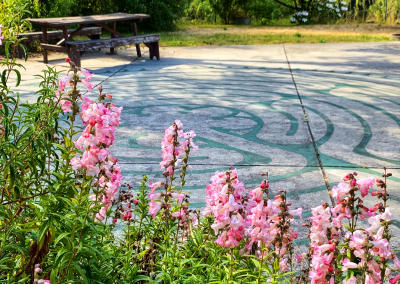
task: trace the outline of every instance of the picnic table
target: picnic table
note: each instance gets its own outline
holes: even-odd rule
[[[63,52],[68,54],[77,66],[80,66],[80,57],[85,51],[106,48],[110,48],[110,53],[114,53],[116,46],[136,44],[137,56],[141,57],[140,43],[143,43],[150,48],[150,56],[151,60],[154,56],[159,60],[159,44],[160,36],[156,34],[138,36],[137,27],[137,23],[150,16],[147,14],[112,13],[112,14],[85,16],[50,18],[27,19],[32,23],[42,27],[42,42],[41,46],[43,50],[43,57],[44,63],[48,63],[48,50]],[[111,39],[102,39],[96,38],[86,41],[71,41],[72,37],[80,34],[89,24],[93,24],[111,33]],[[128,21],[132,23],[132,28],[134,36],[126,36],[116,31],[116,22],[121,22]],[[56,44],[48,44],[48,28],[56,28],[61,30],[63,34],[63,38]],[[79,27],[72,31],[67,28],[72,25],[79,25]],[[111,28],[106,25],[111,22]]]

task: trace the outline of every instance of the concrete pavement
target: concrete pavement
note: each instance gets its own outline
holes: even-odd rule
[[[147,52],[137,60],[134,48],[121,49],[117,56],[106,56],[102,51],[83,55],[82,66],[95,73],[92,80],[103,85],[106,92],[113,94],[115,105],[123,105],[122,123],[116,132],[117,143],[113,150],[123,168],[124,181],[136,185],[142,174],[147,174],[152,182],[163,179],[159,164],[161,152],[160,145],[164,130],[177,118],[183,122],[185,130],[194,130],[197,134],[195,141],[200,147],[198,152],[194,153],[190,163],[194,169],[188,176],[186,190],[191,192],[191,199],[196,207],[204,206],[205,187],[215,170],[225,170],[232,164],[238,169],[239,179],[245,183],[248,189],[254,188],[260,181],[259,172],[269,172],[271,188],[274,193],[279,189],[286,189],[294,207],[303,207],[306,216],[310,216],[310,209],[330,200],[328,189],[337,184],[346,173],[356,171],[363,177],[372,176],[379,177],[385,165],[394,176],[389,183],[389,192],[393,195],[389,204],[400,222],[400,109],[399,89],[400,85],[400,42],[386,43],[305,44],[285,45],[286,55],[283,45],[250,46],[161,48],[161,61],[149,60]],[[25,85],[19,89],[24,98],[31,99],[38,82],[32,75],[44,67],[40,59],[32,59],[27,65],[27,70],[23,75]],[[67,66],[63,61],[64,55],[54,54],[50,57],[50,64],[61,70]],[[400,223],[396,220],[394,234],[399,234]],[[376,204],[377,200],[368,199],[368,205]]]

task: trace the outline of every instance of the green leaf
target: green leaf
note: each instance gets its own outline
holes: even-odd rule
[[[51,284],[57,284],[58,282],[57,276],[58,272],[58,268],[54,268],[51,270],[50,279]]]
[[[73,265],[75,268],[79,273],[83,279],[84,283],[88,283],[86,276],[84,272],[81,268],[78,262],[77,264],[75,261],[73,261]]]
[[[21,80],[21,75],[19,71],[15,69],[12,70],[17,74],[17,79],[16,86],[17,88],[20,84]]]
[[[57,237],[57,238],[54,243],[54,245],[58,245],[57,244],[60,240],[64,238],[70,234],[70,232],[65,232],[63,233]]]
[[[349,230],[350,232],[354,232],[354,230],[348,225],[343,224],[343,226]]]
[[[5,50],[7,58],[7,59],[11,57],[9,52],[9,48],[12,42],[10,41],[8,41],[7,43],[6,41]]]
[[[139,275],[132,281],[135,283],[136,283],[142,280],[146,280],[150,281],[152,279],[147,276],[143,275]]]
[[[7,70],[5,70],[7,69],[3,70],[1,78],[2,84],[6,87],[7,86],[6,81],[6,76]]]
[[[15,171],[13,165],[10,164],[9,167],[10,174],[10,178],[9,189],[12,189],[14,187],[15,179]],[[20,198],[18,197],[20,196],[16,197],[16,198]]]
[[[19,44],[19,46],[21,46],[24,51],[24,60],[27,61],[28,59],[28,50],[23,44]]]

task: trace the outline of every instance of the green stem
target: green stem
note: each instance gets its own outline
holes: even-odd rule
[[[261,278],[262,268],[264,256],[264,245],[265,244],[261,243],[261,253],[262,255],[260,264],[259,268],[259,272],[258,277],[257,284],[260,284]]]
[[[233,270],[233,264],[234,266],[233,257],[233,247],[231,250],[231,257],[230,261],[231,260],[229,264],[230,264],[230,273],[229,278],[229,282],[230,284],[232,280]]]

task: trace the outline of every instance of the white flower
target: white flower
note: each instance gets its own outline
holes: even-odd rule
[[[342,12],[343,11],[347,11],[348,10],[347,7],[341,7]]]
[[[332,3],[336,2],[336,0],[329,0],[329,2],[333,2]]]
[[[331,9],[333,9],[333,8],[332,4],[326,4],[327,7]]]
[[[342,14],[338,13],[338,17],[341,17],[341,15]]]
[[[302,21],[305,22],[307,21],[307,18],[303,18]]]
[[[318,11],[321,11],[323,9],[319,7],[318,6]]]
[[[344,1],[342,1],[341,4],[345,6],[346,5],[348,4]]]
[[[290,21],[293,23],[297,22],[295,21],[297,20],[293,17],[289,19],[291,20]]]
[[[308,16],[309,13],[306,11],[304,11],[302,12],[304,16]]]
[[[341,12],[339,11],[341,10],[337,8],[335,9],[337,13]]]

